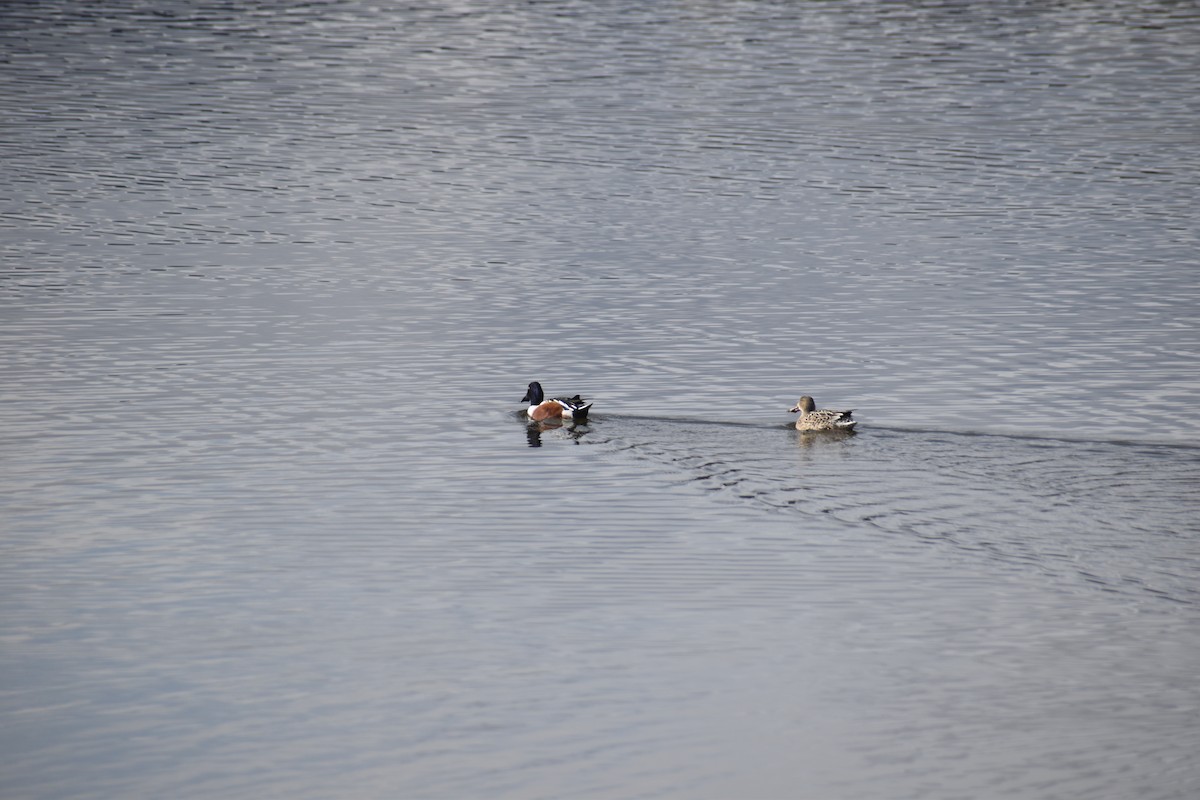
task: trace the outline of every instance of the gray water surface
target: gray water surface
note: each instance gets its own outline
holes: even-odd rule
[[[1200,12],[1189,3],[508,3],[203,5],[168,2],[109,6],[63,1],[0,6],[0,733],[4,798],[218,797],[1191,798],[1200,793],[1200,333]],[[530,380],[597,400],[588,425],[529,427],[518,402]],[[786,410],[802,392],[861,419],[857,436],[800,435]]]

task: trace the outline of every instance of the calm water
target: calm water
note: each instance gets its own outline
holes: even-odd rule
[[[0,387],[0,793],[6,798],[216,797],[1195,798],[1200,788],[1200,124],[1200,11],[1191,3],[353,3],[291,5],[8,3],[0,7]],[[597,398],[590,425],[537,430],[520,418],[518,400],[532,380]],[[854,437],[805,437],[785,426],[801,392],[862,419]]]

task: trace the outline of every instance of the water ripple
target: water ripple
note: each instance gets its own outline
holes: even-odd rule
[[[1053,579],[1065,592],[1091,585],[1146,601],[1158,598],[1193,605],[1200,599],[1190,579],[1200,567],[1200,552],[1195,548],[1198,508],[1190,491],[1200,477],[1200,460],[1192,448],[869,429],[852,436],[811,435],[778,428],[617,416],[606,420],[604,433],[580,440],[667,465],[686,474],[681,480],[730,499],[778,512],[823,516],[944,547],[958,553],[1034,570]]]
[[[1191,4],[615,3],[283,4],[89,3],[0,3],[0,341],[5,687],[5,796],[326,796],[519,797],[950,796],[1195,797],[1196,444],[1200,442],[1200,229],[1196,216],[1200,18]],[[599,398],[591,427],[537,430],[514,418],[525,383]],[[862,433],[842,440],[805,438],[782,426],[798,393],[858,409]]]

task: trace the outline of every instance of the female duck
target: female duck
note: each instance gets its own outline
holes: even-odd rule
[[[852,417],[852,410],[843,411],[826,409],[816,409],[814,399],[807,395],[800,398],[795,407],[788,410],[792,412],[800,412],[800,417],[795,424],[795,429],[803,431],[825,431],[838,430],[847,431],[852,430],[857,423]]]
[[[530,403],[527,409],[527,416],[536,421],[567,418],[580,422],[586,422],[588,413],[593,401],[584,400],[578,394],[570,398],[546,398],[540,383],[535,381],[529,384],[526,395],[522,398],[522,402]]]

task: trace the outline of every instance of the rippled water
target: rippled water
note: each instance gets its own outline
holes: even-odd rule
[[[1200,541],[1200,214],[1200,13],[1179,3],[714,3],[148,4],[10,3],[0,7],[0,338],[0,646],[4,797],[1033,797],[1192,798],[1197,792]],[[527,382],[597,398],[590,425],[530,429],[517,412]],[[835,439],[795,433],[786,410],[801,392],[856,412],[859,434]]]

